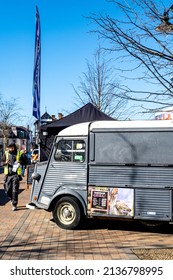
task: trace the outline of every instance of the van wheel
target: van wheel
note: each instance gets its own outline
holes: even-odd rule
[[[66,197],[64,197],[59,200],[58,201],[53,211],[53,216],[54,220],[58,226],[64,229],[74,229],[80,224],[81,218],[81,212],[78,201],[76,198]]]
[[[140,224],[141,224],[147,227],[158,227],[163,225],[163,222],[161,221],[156,221],[144,220],[140,220]]]

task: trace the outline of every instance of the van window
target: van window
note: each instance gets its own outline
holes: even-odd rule
[[[107,133],[103,132],[95,133],[95,163],[116,164],[147,164],[156,165],[160,164],[169,165],[173,165],[173,153],[172,144],[173,132],[171,131],[139,131],[123,132],[111,132]]]
[[[85,142],[82,140],[60,140],[57,144],[55,152],[54,159],[57,161],[61,161],[80,162],[84,162],[85,160]]]

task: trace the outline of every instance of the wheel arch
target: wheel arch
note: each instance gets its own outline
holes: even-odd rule
[[[49,206],[48,211],[53,211],[54,208],[58,200],[64,197],[67,197],[68,196],[72,198],[76,198],[79,202],[80,203],[79,205],[85,216],[87,215],[87,206],[83,198],[79,193],[75,191],[73,191],[69,192],[71,191],[63,192],[65,191],[57,193],[56,193],[52,199],[52,200]]]

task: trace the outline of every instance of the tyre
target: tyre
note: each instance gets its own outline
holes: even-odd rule
[[[147,227],[154,227],[152,228],[157,227],[164,225],[163,224],[163,222],[161,221],[157,221],[143,220],[138,221],[141,222],[139,223]]]
[[[54,220],[59,227],[65,229],[74,229],[78,227],[80,223],[82,214],[81,213],[81,209],[80,209],[78,200],[75,198],[70,197],[66,196],[58,200],[58,201],[53,211],[53,216]]]

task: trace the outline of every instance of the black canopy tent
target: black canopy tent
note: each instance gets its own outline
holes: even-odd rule
[[[55,137],[61,130],[72,125],[80,123],[93,121],[100,120],[116,120],[109,116],[104,113],[100,111],[94,106],[90,103],[89,103],[84,106],[80,108],[79,109],[63,118],[53,122],[47,125],[41,126],[40,131],[40,161],[44,161],[47,160]]]

